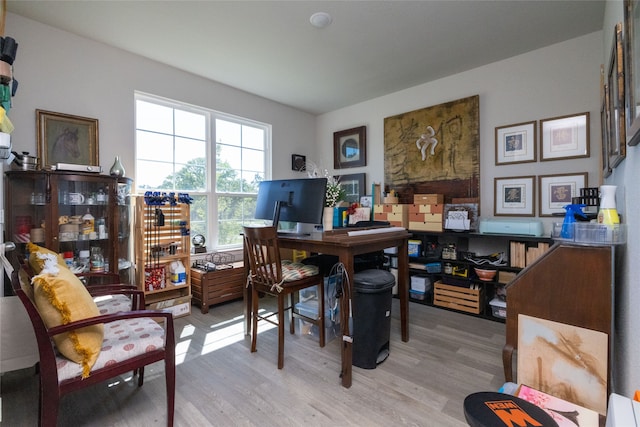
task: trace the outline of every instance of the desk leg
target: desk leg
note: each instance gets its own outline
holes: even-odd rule
[[[398,289],[400,302],[401,320],[401,337],[402,341],[407,342],[409,339],[408,320],[409,322],[409,292],[408,288],[409,280],[408,255],[408,240],[404,239],[402,244],[398,248],[399,253],[398,262]]]
[[[352,384],[352,349],[353,343],[349,340],[345,340],[345,337],[352,337],[352,332],[349,327],[349,323],[351,315],[351,297],[353,292],[354,268],[354,258],[352,253],[340,256],[340,260],[343,264],[348,277],[348,283],[347,281],[348,290],[341,300],[341,312],[342,332],[341,353],[342,369],[341,374],[343,387],[350,388]]]

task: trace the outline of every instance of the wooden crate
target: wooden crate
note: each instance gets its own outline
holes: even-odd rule
[[[434,285],[434,305],[457,310],[475,314],[480,314],[483,307],[483,298],[482,289],[471,289],[464,287],[449,285],[445,284],[438,280]]]
[[[232,264],[232,268],[226,268],[208,272],[195,268],[191,268],[191,282],[193,298],[193,302],[200,306],[202,314],[206,314],[209,310],[209,306],[231,300],[238,299],[243,297],[243,289],[246,282],[246,277],[243,262],[237,262]]]

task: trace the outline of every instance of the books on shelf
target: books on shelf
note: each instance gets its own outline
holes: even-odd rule
[[[514,241],[510,241],[510,267],[524,268],[532,263],[549,249],[549,243],[545,242],[538,242],[537,245],[528,245],[524,242]]]

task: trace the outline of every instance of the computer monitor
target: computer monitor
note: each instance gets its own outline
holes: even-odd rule
[[[255,218],[273,220],[273,225],[277,228],[279,221],[284,221],[309,224],[321,224],[326,194],[327,178],[308,178],[306,179],[293,179],[264,181],[260,182],[256,204]]]

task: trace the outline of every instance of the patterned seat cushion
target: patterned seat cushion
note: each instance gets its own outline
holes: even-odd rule
[[[101,315],[107,314],[111,314],[124,311],[131,311],[131,300],[128,296],[124,295],[109,295],[96,297],[94,299]]]
[[[284,260],[281,262],[282,266],[282,274],[284,282],[288,282],[293,281],[312,276],[319,274],[319,267],[312,265],[308,265],[288,260]]]
[[[102,368],[115,362],[120,362],[165,346],[164,337],[164,328],[151,318],[128,319],[104,324],[104,339],[100,353],[91,371]],[[60,381],[82,375],[82,366],[59,354],[56,356],[59,380]]]

